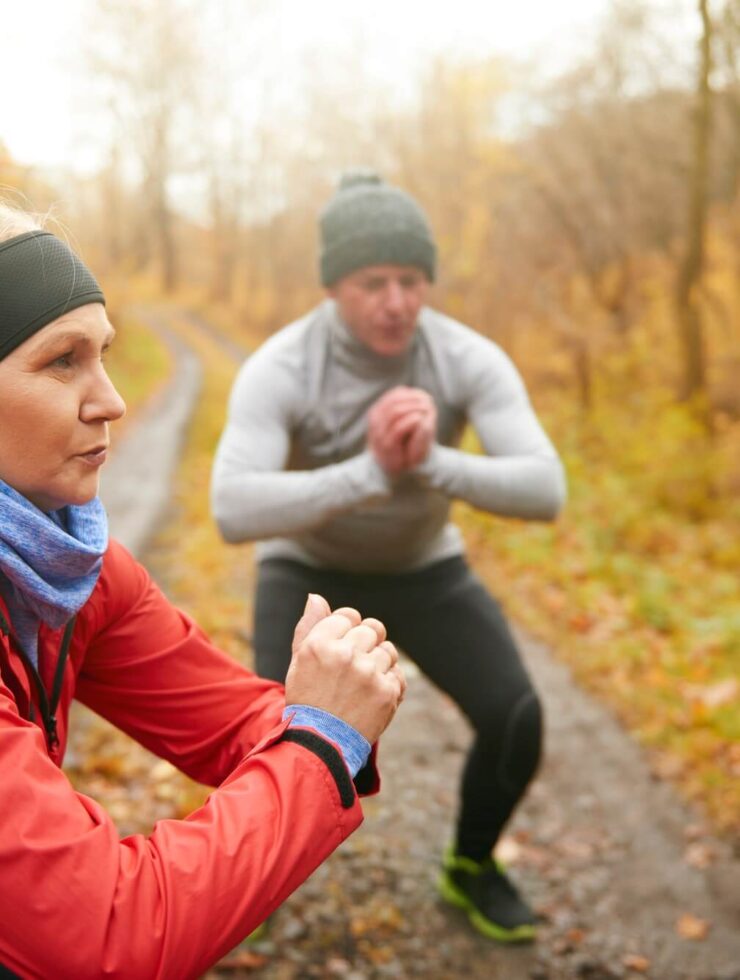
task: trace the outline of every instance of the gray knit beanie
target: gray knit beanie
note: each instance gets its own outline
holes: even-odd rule
[[[330,286],[352,271],[368,266],[386,264],[409,265],[421,268],[432,282],[435,276],[436,248],[428,221],[422,209],[409,194],[386,183],[373,171],[351,171],[342,177],[337,191],[322,211],[320,218],[321,253],[320,258],[321,283]]]

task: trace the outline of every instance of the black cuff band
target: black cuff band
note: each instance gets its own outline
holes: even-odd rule
[[[0,243],[0,360],[34,333],[64,314],[78,307],[92,303],[105,303],[103,293],[93,275],[68,246],[50,232],[32,231]]]
[[[377,775],[372,762],[372,754],[367,762],[354,778],[354,785],[358,794],[368,794],[373,791],[376,784]]]
[[[355,792],[353,783],[341,754],[333,745],[311,730],[299,728],[287,728],[279,741],[293,742],[302,746],[312,752],[327,766],[337,786],[342,807],[348,809],[352,807],[355,799]]]

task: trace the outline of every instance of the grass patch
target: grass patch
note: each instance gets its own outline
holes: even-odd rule
[[[581,684],[608,703],[631,732],[651,750],[657,771],[675,782],[688,798],[703,804],[718,829],[732,836],[740,835],[740,639],[736,543],[740,538],[737,509],[706,505],[704,516],[693,519],[672,507],[646,485],[660,486],[661,458],[656,458],[643,477],[638,471],[622,472],[617,462],[597,458],[570,433],[558,439],[557,420],[550,420],[556,443],[565,447],[564,458],[570,481],[570,501],[562,518],[552,526],[494,518],[457,503],[454,513],[466,532],[475,566],[486,577],[512,617],[549,645],[558,657],[568,663]],[[655,447],[662,445],[658,419],[649,431]]]

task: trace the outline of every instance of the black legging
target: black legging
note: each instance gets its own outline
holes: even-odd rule
[[[324,595],[332,608],[351,606],[384,622],[390,639],[409,655],[435,684],[453,698],[473,725],[476,735],[463,772],[456,844],[458,852],[479,861],[489,853],[538,766],[541,741],[541,707],[499,606],[459,556],[413,572],[398,574],[355,574],[315,568],[287,559],[271,559],[260,563],[255,610],[255,648],[257,673],[283,682],[289,664],[293,631],[310,591]]]

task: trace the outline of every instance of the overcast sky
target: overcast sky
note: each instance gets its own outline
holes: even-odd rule
[[[275,55],[284,61],[288,73],[294,55],[306,50],[333,50],[344,38],[361,41],[370,60],[383,72],[403,82],[415,76],[422,61],[437,53],[505,56],[561,65],[587,48],[611,0],[455,0],[451,3],[433,4],[426,0],[374,0],[370,3],[353,3],[346,0],[270,0],[284,9],[279,19],[280,36],[275,38]],[[0,137],[15,158],[25,164],[80,167],[88,156],[79,144],[86,140],[94,141],[94,131],[82,136],[80,74],[76,70],[82,38],[90,36],[88,19],[92,0],[0,0],[0,31],[3,43],[0,63]],[[695,6],[687,0],[673,0],[677,10],[683,6],[684,16]],[[203,7],[222,0],[200,0]]]

